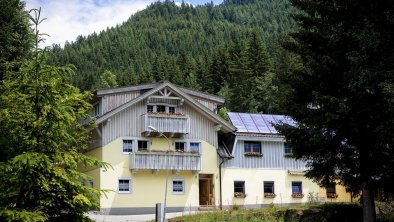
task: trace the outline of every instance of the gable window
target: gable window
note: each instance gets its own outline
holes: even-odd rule
[[[166,106],[164,105],[157,105],[156,108],[157,110],[155,111],[160,112],[166,112]]]
[[[276,193],[274,191],[274,182],[272,181],[264,181],[264,194],[272,194]]]
[[[186,143],[187,142],[175,142],[175,151],[185,151]]]
[[[148,149],[148,142],[150,141],[138,140],[138,151],[147,151]]]
[[[147,105],[147,112],[154,112],[154,106],[152,105]]]
[[[131,179],[129,178],[120,178],[122,179],[118,179],[118,193],[130,193],[131,191]]]
[[[173,179],[172,184],[172,193],[175,194],[184,194],[185,192],[185,184],[184,180],[180,179]]]
[[[192,152],[199,153],[200,151],[200,143],[198,142],[190,142],[190,151]]]
[[[133,151],[133,140],[123,140],[123,153],[129,153]]]
[[[297,182],[299,181],[295,182],[293,180],[292,185],[292,193],[295,194],[302,194],[302,182]]]
[[[168,112],[171,113],[175,113],[175,107],[171,106],[169,107],[168,108]]]

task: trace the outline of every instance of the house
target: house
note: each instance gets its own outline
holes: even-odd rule
[[[303,176],[306,167],[304,162],[291,158],[291,148],[285,146],[285,139],[275,131],[271,123],[281,120],[292,121],[281,116],[253,114],[229,113],[231,124],[218,116],[216,112],[225,102],[223,98],[177,86],[169,82],[164,82],[95,91],[92,114],[95,118],[96,128],[92,131],[89,149],[86,153],[112,165],[110,169],[96,168],[83,170],[92,177],[89,186],[111,191],[100,197],[100,210],[106,214],[139,214],[154,213],[156,203],[161,203],[166,199],[167,212],[186,211],[194,211],[202,208],[219,207],[228,208],[238,204],[244,207],[259,207],[268,204],[300,204],[308,202],[308,192],[325,193],[317,185]],[[339,195],[337,199],[342,198],[341,188],[337,187],[335,194]]]
[[[291,147],[287,146],[285,138],[277,132],[273,125],[281,122],[292,125],[296,124],[292,119],[279,115],[240,113],[229,112],[228,115],[232,123],[237,129],[234,140],[233,146],[227,148],[229,152],[229,157],[222,163],[222,178],[223,184],[228,184],[224,186],[223,195],[223,204],[232,205],[237,205],[245,207],[259,207],[270,204],[283,205],[293,205],[307,203],[311,201],[350,202],[351,198],[342,186],[334,185],[325,189],[320,187],[315,183],[303,176],[307,169],[306,162],[301,160],[297,160],[292,157],[292,151]]]
[[[218,146],[218,135],[230,133],[236,130],[234,126],[220,117],[216,113],[217,109],[224,104],[224,99],[216,96],[176,86],[168,82],[159,83],[96,91],[94,97],[94,107],[92,115],[96,117],[97,128],[92,131],[92,137],[89,150],[86,154],[97,158],[112,165],[113,169],[88,169],[84,172],[92,177],[91,186],[97,188],[114,191],[100,197],[100,209],[107,214],[134,214],[155,213],[155,203],[164,202],[167,173],[168,177],[167,212],[196,210],[202,206],[219,206],[219,184],[218,169],[219,159],[217,154]]]

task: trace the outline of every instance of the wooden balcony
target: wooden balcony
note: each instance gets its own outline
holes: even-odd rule
[[[169,137],[180,137],[186,134],[190,134],[190,120],[189,116],[185,115],[165,114],[147,113],[141,116],[142,130],[144,136],[159,136],[160,134],[148,128],[148,126],[153,126],[159,131],[165,134]]]
[[[133,170],[145,169],[160,170],[171,170],[180,171],[184,170],[199,171],[201,170],[200,154],[196,153],[189,153],[167,152],[163,151],[161,152],[157,151],[153,152],[143,151],[145,152],[136,152],[130,153],[130,169]]]

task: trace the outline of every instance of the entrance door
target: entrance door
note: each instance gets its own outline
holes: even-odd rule
[[[213,175],[211,174],[200,174],[199,177],[199,201],[200,205],[213,205],[213,183],[212,185],[213,179]]]

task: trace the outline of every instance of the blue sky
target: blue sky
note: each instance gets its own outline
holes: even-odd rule
[[[133,13],[140,11],[156,0],[26,0],[26,10],[41,7],[42,18],[47,18],[39,27],[41,33],[45,33],[49,35],[46,40],[44,45],[49,46],[55,43],[63,46],[66,41],[74,41],[78,35],[83,35],[85,36],[94,32],[98,33],[99,32],[127,20]],[[185,0],[184,2],[196,5],[211,2],[211,0]],[[212,0],[213,4],[220,4],[223,0]],[[180,4],[183,0],[174,0],[175,2]]]

